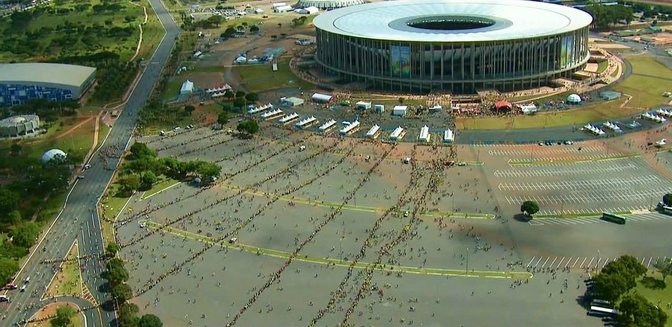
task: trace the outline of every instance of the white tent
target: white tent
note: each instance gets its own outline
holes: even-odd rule
[[[405,135],[405,131],[402,127],[398,126],[390,135],[390,139],[393,141],[397,141],[401,139]]]
[[[363,110],[367,110],[371,109],[372,104],[371,103],[371,102],[360,101],[356,103],[357,110],[358,109]]]
[[[444,132],[443,141],[445,143],[452,143],[454,140],[454,133],[450,129],[446,129]]]
[[[581,102],[582,101],[579,95],[577,94],[570,94],[567,98],[567,102],[576,104]]]
[[[385,106],[381,104],[378,104],[374,105],[374,111],[377,113],[383,113],[385,110]]]
[[[360,122],[358,121],[354,121],[341,129],[339,132],[340,135],[344,136],[352,133],[358,130],[359,128]]]
[[[306,14],[310,15],[315,14],[319,12],[319,9],[317,7],[311,6],[309,7],[303,8],[303,12],[300,13],[305,14]]]
[[[367,133],[366,135],[368,138],[375,139],[380,135],[380,126],[378,125],[374,125]]]
[[[180,94],[183,95],[188,95],[193,93],[194,84],[190,80],[186,80],[182,85],[181,87]]]
[[[392,115],[397,116],[405,116],[407,112],[408,107],[403,105],[398,105],[393,108]]]
[[[311,98],[313,101],[318,102],[326,102],[324,103],[331,101],[332,97],[332,96],[324,94],[316,93],[314,93]]]
[[[279,13],[287,12],[292,10],[293,8],[291,6],[287,5],[283,6],[278,6],[273,8],[274,12]]]
[[[538,111],[536,105],[535,106],[532,102],[531,104],[523,105],[519,105],[520,108],[524,115],[525,114],[532,114],[537,112]]]
[[[419,140],[423,142],[428,143],[430,140],[431,135],[430,135],[429,131],[429,127],[426,125],[421,128],[420,133]]]

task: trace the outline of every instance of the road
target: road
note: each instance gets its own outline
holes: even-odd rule
[[[3,320],[0,325],[11,326],[29,317],[44,302],[40,300],[42,294],[55,274],[58,264],[45,264],[44,261],[64,258],[74,240],[78,239],[80,255],[87,258],[82,259],[83,280],[97,303],[104,303],[108,296],[103,291],[104,282],[99,276],[103,268],[103,262],[100,258],[104,248],[96,206],[112,177],[114,169],[119,163],[119,158],[130,141],[141,108],[147,101],[170,55],[180,30],[160,0],[149,0],[165,29],[166,33],[148,62],[140,79],[129,97],[124,109],[101,148],[114,153],[114,157],[105,159],[96,152],[89,161],[91,168],[83,172],[84,178],[76,181],[69,192],[62,211],[32,251],[26,263],[17,276],[16,284],[24,284],[25,278],[30,277],[25,292],[11,291],[7,293],[11,301],[3,315]],[[114,312],[108,308],[98,310],[88,310],[86,316],[89,326],[111,326],[114,322]]]

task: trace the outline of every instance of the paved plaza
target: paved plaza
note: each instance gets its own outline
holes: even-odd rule
[[[129,264],[136,303],[149,312],[159,314],[169,326],[269,326],[288,325],[331,326],[345,323],[355,325],[414,325],[429,326],[538,325],[541,320],[548,326],[601,326],[601,320],[588,317],[575,300],[585,291],[583,280],[621,254],[631,253],[648,265],[666,254],[662,226],[672,223],[671,217],[644,210],[671,186],[667,179],[636,154],[620,152],[592,143],[548,147],[526,146],[416,146],[411,143],[389,144],[354,138],[339,138],[263,125],[261,134],[250,141],[205,128],[182,131],[171,136],[141,138],[162,156],[213,161],[222,167],[221,179],[205,187],[181,181],[149,194],[135,193],[118,219],[116,237]],[[512,219],[524,198],[538,200],[544,215],[527,223]],[[589,213],[635,210],[626,227],[605,222]],[[467,166],[445,165],[450,159],[468,162]],[[544,313],[550,307],[559,313],[550,317]],[[651,236],[642,241],[631,233]],[[484,305],[492,314],[482,315]]]

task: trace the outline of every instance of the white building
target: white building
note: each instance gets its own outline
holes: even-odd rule
[[[392,115],[395,116],[399,116],[403,117],[406,116],[408,107],[404,105],[398,105],[393,108]]]
[[[325,133],[331,129],[336,125],[336,120],[331,119],[323,124],[319,127],[319,131],[322,133]]]
[[[322,103],[326,103],[332,100],[332,96],[324,94],[318,93],[314,93],[311,98],[313,101]]]
[[[446,143],[453,143],[454,141],[454,133],[450,129],[446,129],[444,132],[443,138],[443,142]]]
[[[318,122],[317,118],[313,116],[310,116],[312,117],[305,118],[301,120],[295,124],[295,127],[301,129],[306,128]]]
[[[351,134],[355,132],[359,129],[360,122],[358,121],[354,121],[341,129],[339,132],[339,133],[341,136],[345,136]]]
[[[356,103],[356,108],[360,110],[367,111],[365,110],[370,110],[372,106],[371,102],[360,101]]]
[[[401,140],[404,136],[406,132],[405,132],[404,128],[403,128],[399,126],[390,134],[390,139],[393,141],[397,141]]]
[[[374,111],[377,113],[383,113],[385,110],[385,106],[381,104],[378,104],[374,105]]]
[[[261,117],[266,120],[271,119],[280,115],[284,112],[283,111],[279,109],[274,109],[276,110],[272,110],[262,113]]]
[[[367,132],[366,136],[367,138],[374,139],[378,138],[381,133],[380,127],[379,125],[375,125]]]
[[[299,118],[299,114],[295,112],[294,113],[286,115],[279,120],[280,123],[285,124],[289,123],[290,122]]]
[[[293,10],[292,6],[286,5],[285,6],[281,6],[275,7],[273,8],[274,12],[278,13],[282,13],[291,11]]]
[[[280,102],[284,105],[292,107],[303,105],[306,102],[302,99],[297,97],[282,97],[280,100]]]
[[[194,83],[189,80],[187,80],[181,85],[180,95],[189,95],[193,93],[194,87]]]
[[[419,140],[422,142],[429,143],[431,135],[429,132],[429,127],[426,125],[422,127],[420,131]]]

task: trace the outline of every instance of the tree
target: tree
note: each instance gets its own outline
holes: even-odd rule
[[[130,147],[131,159],[134,159],[145,158],[149,157],[153,158],[157,155],[155,151],[150,149],[149,148],[146,144],[138,142],[136,142]]]
[[[149,190],[152,186],[153,184],[157,182],[157,176],[151,171],[146,171],[142,174],[141,179],[141,189],[145,190]]]
[[[405,98],[401,97],[399,97],[398,100],[399,104],[403,104],[405,100]]]
[[[259,32],[260,28],[256,25],[252,25],[253,26],[250,26],[249,30],[251,31],[249,32],[255,33]]]
[[[221,167],[214,163],[206,162],[201,162],[198,166],[196,170],[197,174],[201,177],[202,180],[209,180],[215,177],[219,177],[221,172]]]
[[[672,193],[668,193],[663,196],[663,203],[667,206],[672,206]]]
[[[19,267],[18,261],[14,259],[8,258],[0,255],[0,283],[4,284],[8,282],[13,275],[18,271]]]
[[[665,282],[665,280],[668,275],[672,275],[672,258],[671,258],[663,260],[664,259],[658,259],[653,265],[662,275],[663,282]]]
[[[18,209],[19,201],[19,194],[5,187],[0,186],[0,213],[9,212]]]
[[[246,92],[242,91],[236,91],[235,93],[235,97],[238,98],[244,98],[246,94]]]
[[[118,323],[119,327],[137,327],[139,320],[137,316],[139,312],[139,308],[134,304],[126,302],[120,305],[119,310]]]
[[[246,104],[246,100],[244,98],[240,97],[241,98],[236,98],[233,102],[233,106],[237,108],[241,108],[245,106]]]
[[[120,186],[119,192],[125,195],[129,195],[133,193],[133,191],[140,189],[141,185],[141,180],[139,175],[135,174],[131,174],[119,179],[118,183]]]
[[[40,232],[40,227],[38,224],[31,222],[24,222],[14,227],[10,232],[13,239],[12,243],[16,245],[21,247],[30,248],[35,242]]]
[[[222,112],[218,114],[217,124],[218,123],[224,125],[228,123],[229,121],[229,117],[227,113],[228,112]]]
[[[0,215],[0,222],[5,224],[14,225],[20,222],[21,220],[21,215],[19,211],[18,210],[14,210],[3,216],[1,212]]]
[[[110,242],[106,247],[106,251],[109,256],[114,257],[119,252],[120,248],[118,244],[114,242]]]
[[[595,282],[594,287],[597,294],[603,299],[615,302],[622,295],[632,288],[636,286],[636,279],[645,273],[647,270],[637,259],[628,255],[620,257],[604,266],[601,272],[594,277]]]
[[[75,315],[75,310],[68,305],[57,307],[56,311],[56,315],[50,322],[51,326],[56,327],[65,327],[70,326],[72,317]]]
[[[520,210],[525,213],[525,212],[529,215],[533,215],[539,211],[539,207],[537,203],[535,201],[531,201],[527,200],[529,201],[524,201],[521,206]]]
[[[620,296],[628,291],[629,287],[627,278],[625,276],[612,274],[599,273],[593,277],[594,283],[594,289],[596,294],[602,299],[613,302],[617,301]]]
[[[667,314],[661,309],[652,304],[639,294],[635,293],[633,294],[629,294],[624,297],[617,307],[617,309],[620,313],[618,316],[619,325],[627,327],[664,327],[667,321]]]
[[[184,108],[184,110],[187,115],[191,115],[195,110],[196,108],[194,106],[190,105],[186,105]]]
[[[156,316],[152,314],[144,314],[140,319],[138,323],[138,327],[161,327],[164,325],[163,324],[159,317]]]
[[[258,123],[254,120],[247,120],[242,122],[237,125],[237,130],[243,133],[245,133],[251,135],[256,133],[259,131],[259,127]]]
[[[108,261],[106,265],[106,270],[101,273],[101,277],[105,279],[110,283],[112,287],[127,281],[129,277],[129,273],[125,268],[122,260],[117,258],[113,258]]]
[[[234,98],[235,97],[235,93],[233,91],[229,90],[228,90],[226,91],[225,92],[224,97],[230,100]]]
[[[245,95],[245,99],[250,102],[255,102],[259,100],[259,97],[257,93],[252,92]]]
[[[123,303],[132,298],[133,295],[130,286],[124,283],[123,283],[116,285],[112,288],[111,293],[112,298],[119,302],[119,303]]]
[[[22,150],[22,146],[18,143],[12,143],[11,147],[10,148],[10,153],[15,156],[19,154],[20,154],[21,150]]]

